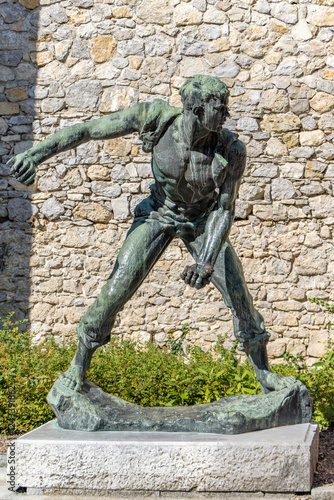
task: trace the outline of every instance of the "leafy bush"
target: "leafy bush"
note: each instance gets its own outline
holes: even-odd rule
[[[260,388],[250,364],[240,364],[234,349],[230,352],[217,344],[214,355],[197,348],[190,349],[186,358],[179,352],[175,354],[166,350],[158,349],[154,343],[139,347],[135,342],[114,340],[105,350],[97,351],[88,377],[107,392],[111,393],[131,402],[145,406],[164,406],[187,405],[212,402],[224,396],[237,393],[245,394],[256,393]]]
[[[329,341],[327,351],[321,358],[319,362],[314,363],[312,367],[308,367],[305,362],[304,358],[300,355],[296,357],[288,354],[285,355],[286,364],[277,365],[274,370],[285,376],[293,375],[298,379],[306,386],[313,401],[313,420],[318,422],[321,428],[334,428],[334,386],[333,382],[334,378],[334,350],[332,342]]]
[[[6,319],[0,318],[1,327],[0,332],[0,432],[5,432],[9,430],[8,406],[9,394],[14,388],[15,394],[15,428],[18,433],[28,432],[55,417],[45,400],[46,396],[58,375],[66,369],[75,352],[75,344],[64,347],[59,346],[51,337],[46,343],[39,345],[33,345],[27,331],[20,332],[19,327],[22,322],[12,322],[10,314]]]
[[[189,349],[186,356],[181,348],[181,341],[187,333],[187,325],[183,326],[182,333],[183,337],[177,341],[170,339],[169,349],[160,349],[154,344],[139,345],[134,342],[113,339],[109,345],[96,351],[89,374],[89,379],[106,391],[131,402],[145,406],[160,406],[189,405],[212,402],[222,397],[237,394],[260,394],[260,387],[250,364],[240,362],[235,345],[232,350],[225,350],[219,341],[213,353],[207,352],[195,347]],[[9,391],[15,386],[15,405],[16,409],[15,424],[17,433],[28,432],[55,417],[46,402],[46,396],[58,376],[67,369],[75,352],[76,344],[59,345],[51,338],[38,346],[32,343],[28,332],[19,332],[20,322],[12,323],[11,315],[0,321],[3,325],[0,330],[0,431],[7,434],[10,429],[10,422],[8,412]],[[329,345],[328,351],[314,367],[309,369],[302,358],[287,355],[285,364],[275,366],[274,370],[284,375],[294,375],[306,385],[314,402],[314,418],[323,428],[334,424],[334,389],[333,385],[334,365],[333,345]]]

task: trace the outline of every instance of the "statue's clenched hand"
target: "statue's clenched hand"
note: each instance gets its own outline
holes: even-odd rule
[[[7,164],[11,169],[12,175],[20,182],[28,186],[33,184],[35,176],[35,162],[28,152],[24,152],[15,156],[8,161]]]
[[[206,264],[200,264],[196,263],[196,264],[190,266],[186,266],[182,274],[182,278],[185,282],[187,284],[198,289],[202,288],[209,283],[212,274],[214,270],[213,266]]]

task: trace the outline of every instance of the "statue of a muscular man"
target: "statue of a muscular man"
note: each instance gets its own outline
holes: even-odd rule
[[[66,387],[80,391],[94,351],[109,341],[116,315],[135,292],[174,237],[181,238],[196,262],[183,271],[182,278],[188,285],[200,289],[211,281],[221,293],[225,303],[232,311],[235,336],[239,342],[239,348],[246,353],[253,366],[264,393],[290,386],[296,381],[293,377],[283,377],[271,371],[268,362],[266,346],[270,335],[265,330],[263,318],[255,308],[244,278],[241,264],[227,237],[234,219],[235,203],[246,160],[246,148],[237,135],[222,127],[228,115],[228,88],[218,78],[198,75],[187,80],[179,89],[184,109],[172,107],[160,99],[142,103],[93,121],[64,128],[37,145],[9,160],[13,175],[23,184],[33,184],[37,165],[60,152],[70,149],[90,140],[115,138],[135,132],[139,133],[144,151],[152,153],[152,169],[155,182],[151,188],[151,194],[136,207],[134,220],[118,256],[111,274],[96,300],[89,308],[77,328],[79,340],[76,354],[69,368],[59,379]]]

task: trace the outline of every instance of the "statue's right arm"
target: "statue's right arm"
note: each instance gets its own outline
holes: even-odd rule
[[[18,181],[30,186],[34,181],[35,175],[35,168],[37,165],[61,152],[77,147],[77,146],[90,140],[109,139],[115,138],[135,132],[139,132],[144,121],[147,110],[148,103],[140,103],[122,111],[116,112],[108,116],[85,123],[81,123],[66,127],[51,135],[25,152],[17,155],[9,160],[8,164],[11,168],[11,171]]]

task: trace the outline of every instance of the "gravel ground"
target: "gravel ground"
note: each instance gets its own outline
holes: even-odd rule
[[[316,472],[314,478],[313,487],[321,486],[326,485],[334,485],[334,431],[330,432],[325,430],[320,432],[320,438],[319,455]]]

